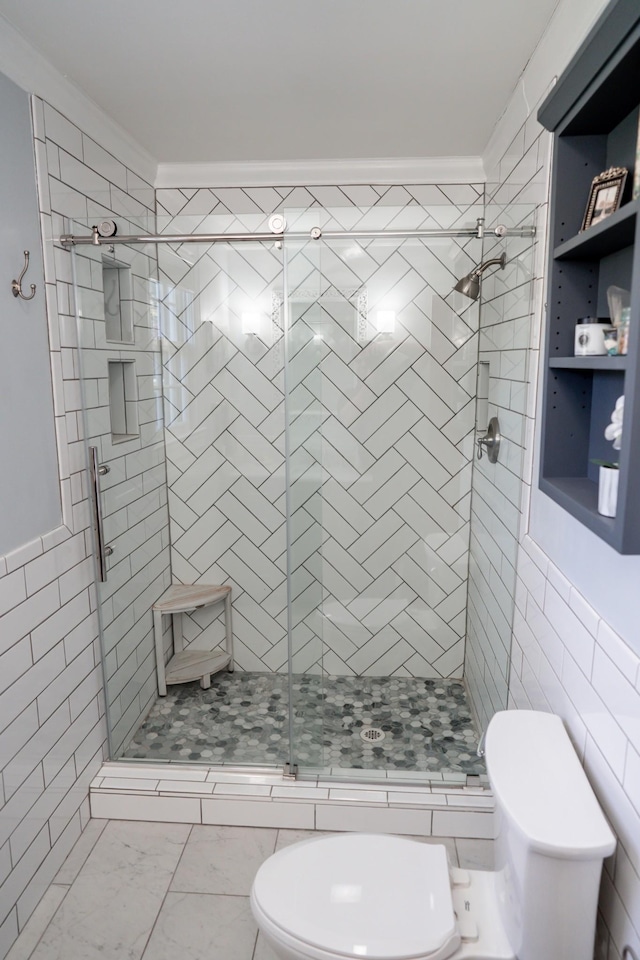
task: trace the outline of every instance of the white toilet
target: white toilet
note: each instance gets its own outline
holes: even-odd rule
[[[257,872],[251,895],[251,906],[257,924],[276,955],[284,960],[441,960],[445,958],[487,960],[592,960],[598,892],[603,859],[614,851],[615,842],[559,717],[534,711],[505,711],[494,715],[486,734],[486,760],[496,805],[496,871],[461,870],[448,865],[445,847],[393,836],[348,834],[309,840],[287,847],[270,857]]]

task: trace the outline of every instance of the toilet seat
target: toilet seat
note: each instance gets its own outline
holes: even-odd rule
[[[312,839],[283,849],[268,859],[258,870],[251,894],[251,906],[264,934],[290,949],[291,955],[319,960],[365,957],[372,960],[442,960],[454,953],[460,943],[454,915],[446,852],[445,848],[402,838],[380,835],[346,834],[340,836]]]

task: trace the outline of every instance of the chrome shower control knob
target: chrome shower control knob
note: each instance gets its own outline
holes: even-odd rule
[[[493,464],[497,462],[501,439],[499,422],[497,417],[492,417],[490,421],[485,436],[476,438],[477,448],[477,459],[481,461],[483,453],[483,449],[486,450],[489,462]]]

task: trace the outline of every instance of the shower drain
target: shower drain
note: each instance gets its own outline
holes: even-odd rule
[[[378,742],[385,739],[385,734],[382,729],[371,726],[366,726],[361,729],[360,734],[361,739],[367,742]]]

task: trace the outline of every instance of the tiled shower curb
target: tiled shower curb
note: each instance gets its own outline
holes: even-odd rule
[[[91,815],[96,818],[339,831],[359,831],[492,840],[494,836],[493,798],[489,788],[426,784],[423,779],[415,785],[397,785],[384,777],[365,782],[315,779],[293,781],[274,771],[228,772],[214,767],[110,762],[103,765],[90,787]]]

